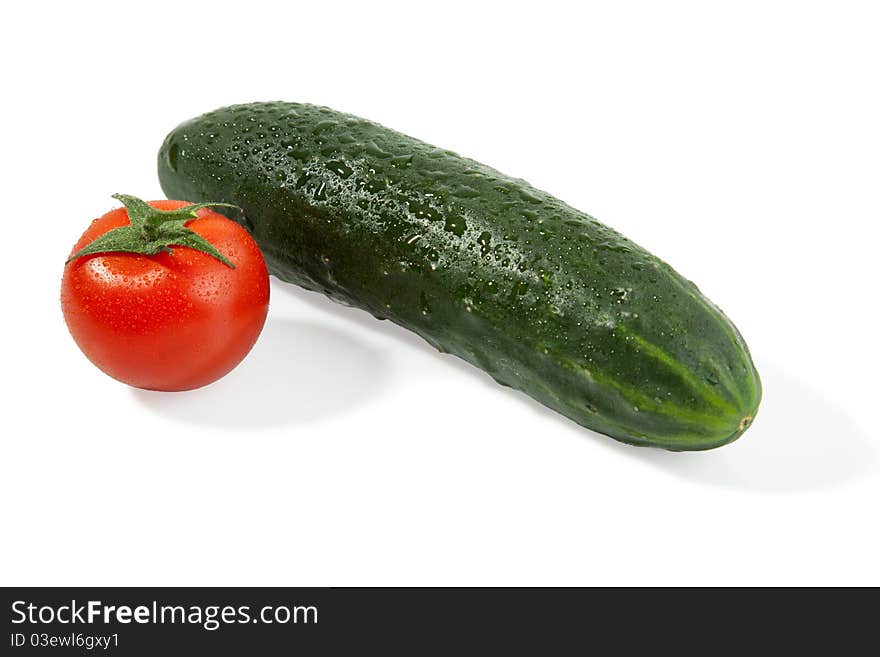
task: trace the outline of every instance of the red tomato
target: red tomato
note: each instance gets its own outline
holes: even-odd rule
[[[188,390],[209,384],[227,374],[248,354],[262,330],[268,310],[269,286],[267,269],[260,250],[250,235],[240,225],[209,209],[203,209],[185,226],[205,238],[235,265],[233,269],[212,256],[187,247],[171,246],[173,253],[163,252],[152,256],[133,253],[97,253],[74,259],[65,266],[61,291],[62,310],[70,332],[83,353],[99,368],[114,378],[138,388],[167,391]],[[118,208],[93,221],[71,252],[75,253],[109,230],[130,224],[126,208]],[[148,205],[161,210],[172,210],[191,204],[181,201],[153,201]]]

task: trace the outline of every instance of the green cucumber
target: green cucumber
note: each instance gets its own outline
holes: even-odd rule
[[[719,446],[738,438],[753,420],[762,394],[759,378],[742,337],[727,317],[689,282],[656,257],[588,215],[539,190],[484,165],[351,115],[308,104],[274,102],[228,106],[183,123],[167,136],[158,155],[159,180],[167,197],[192,201],[224,201],[243,208],[244,218],[229,212],[256,237],[273,275],[411,329],[441,351],[451,353],[485,370],[499,383],[519,390],[584,426],[627,443],[695,451]]]

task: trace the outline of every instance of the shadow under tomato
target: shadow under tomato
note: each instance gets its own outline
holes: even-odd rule
[[[257,343],[240,365],[219,381],[200,389],[177,393],[165,393],[132,389],[136,399],[153,412],[188,423],[229,428],[253,428],[293,424],[306,424],[343,415],[380,392],[390,381],[387,358],[380,352],[368,347],[350,332],[343,332],[324,325],[282,318],[274,319],[270,316]]]

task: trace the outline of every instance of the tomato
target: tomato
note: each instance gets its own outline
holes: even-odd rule
[[[92,363],[112,377],[137,388],[166,391],[183,391],[207,385],[228,373],[247,355],[261,332],[268,311],[269,285],[267,269],[259,248],[248,232],[236,223],[199,204],[179,224],[194,240],[207,239],[235,268],[208,253],[172,241],[163,252],[148,254],[113,250],[72,257],[64,269],[61,290],[61,303],[65,321],[77,345]],[[73,249],[74,254],[116,228],[132,225],[128,215],[136,208],[117,208],[93,221]],[[183,201],[156,201],[146,204],[133,198],[149,213],[151,208],[181,213],[190,204]]]

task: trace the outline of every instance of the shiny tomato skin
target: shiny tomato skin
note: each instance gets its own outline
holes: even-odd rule
[[[185,225],[209,241],[235,265],[234,269],[208,255],[186,247],[171,246],[173,252],[148,255],[128,253],[100,253],[81,257],[66,264],[62,280],[61,301],[65,321],[77,345],[98,368],[117,380],[139,388],[164,391],[185,391],[212,383],[232,370],[253,347],[265,322],[269,301],[268,271],[258,246],[244,228],[207,208]],[[93,221],[74,247],[73,254],[107,231],[130,223],[125,208],[118,208]],[[190,204],[183,201],[152,201],[149,205],[166,211]]]

